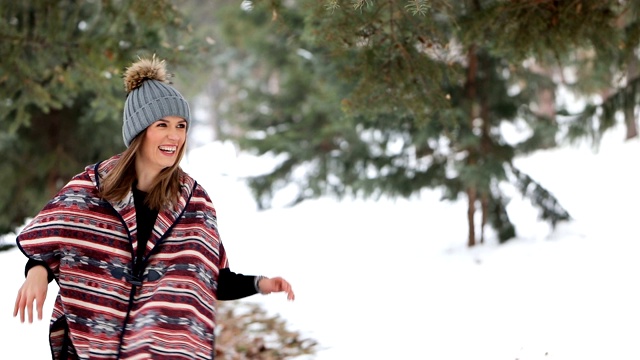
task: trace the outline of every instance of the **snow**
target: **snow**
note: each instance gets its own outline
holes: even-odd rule
[[[575,220],[553,229],[537,220],[537,214],[528,202],[514,193],[508,210],[518,229],[518,238],[501,246],[490,239],[485,245],[466,249],[466,203],[440,202],[438,191],[424,191],[419,198],[407,200],[337,200],[326,198],[308,201],[290,209],[279,205],[271,210],[258,212],[249,191],[237,177],[263,170],[264,163],[246,154],[237,155],[232,145],[214,142],[192,150],[182,166],[206,187],[217,208],[221,234],[234,271],[248,274],[281,275],[293,284],[297,300],[289,303],[283,294],[249,297],[246,301],[262,303],[269,312],[281,314],[291,327],[320,342],[321,350],[315,358],[321,360],[376,358],[458,360],[603,359],[640,359],[640,292],[637,288],[639,269],[640,238],[636,232],[640,199],[639,140],[623,141],[622,129],[607,134],[597,154],[584,145],[548,151],[517,160],[516,165],[554,193]],[[43,359],[49,356],[47,340],[48,320],[57,289],[52,283],[45,306],[44,320],[21,324],[12,314],[16,292],[22,283],[25,258],[18,250],[0,253],[0,269],[6,294],[0,299],[0,338],[3,354],[24,354],[23,359]]]

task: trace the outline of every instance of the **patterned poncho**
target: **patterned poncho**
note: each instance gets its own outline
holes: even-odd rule
[[[18,246],[28,258],[45,262],[53,272],[59,287],[50,325],[50,342],[53,359],[212,359],[214,355],[215,305],[219,269],[227,267],[227,259],[218,235],[216,213],[205,190],[185,173],[181,175],[181,192],[177,209],[160,211],[147,244],[141,274],[132,274],[137,247],[136,213],[132,193],[119,203],[109,203],[98,196],[99,183],[114,166],[120,156],[115,156],[100,163],[89,166],[66,185],[23,230],[17,238]]]

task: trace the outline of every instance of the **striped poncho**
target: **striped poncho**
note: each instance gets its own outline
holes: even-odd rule
[[[137,245],[136,213],[132,193],[119,203],[109,203],[97,195],[100,182],[113,167],[120,156],[115,156],[100,163],[86,167],[84,172],[74,177],[18,235],[17,244],[29,259],[46,262],[54,274],[59,287],[50,325],[50,342],[53,359],[212,359],[214,355],[214,339],[216,292],[219,270],[228,266],[226,256],[218,235],[216,213],[205,190],[185,173],[181,174],[181,191],[178,209],[160,211],[148,242],[140,274],[132,274]]]

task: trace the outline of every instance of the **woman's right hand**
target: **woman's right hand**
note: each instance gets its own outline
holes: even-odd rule
[[[36,308],[39,320],[42,320],[43,306],[46,296],[48,288],[48,275],[47,270],[44,266],[38,265],[30,269],[27,274],[25,281],[19,290],[16,299],[13,315],[15,318],[20,312],[20,320],[23,324],[25,320],[25,310],[27,310],[29,323],[33,323],[33,302],[36,301]]]

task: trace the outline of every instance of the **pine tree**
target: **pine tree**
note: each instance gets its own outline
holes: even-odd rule
[[[525,41],[511,42],[510,34],[497,33],[508,24],[523,36],[527,26],[553,24],[555,16],[566,17],[569,11],[563,8],[559,16],[552,11],[544,19],[526,16],[532,5],[496,2],[438,2],[354,1],[304,2],[291,6],[286,2],[257,2],[243,9],[237,6],[221,14],[220,21],[225,23],[221,58],[230,59],[236,71],[226,71],[228,84],[239,86],[235,93],[245,93],[240,101],[227,100],[241,130],[234,134],[241,146],[259,154],[276,153],[282,160],[272,172],[251,178],[249,182],[261,207],[268,207],[275,192],[294,183],[300,189],[293,204],[322,195],[378,197],[383,195],[408,197],[428,188],[441,188],[444,199],[453,200],[464,194],[468,202],[469,247],[477,243],[475,216],[477,207],[482,213],[480,242],[484,241],[484,225],[495,229],[501,242],[514,237],[516,233],[507,213],[506,185],[511,184],[540,209],[540,217],[554,224],[571,218],[551,193],[512,165],[514,157],[555,146],[559,128],[553,103],[557,83],[553,77],[560,60],[570,57],[569,50],[578,49],[594,32],[578,37],[563,26],[538,39],[529,34]],[[520,143],[510,144],[501,137],[500,128],[505,123],[517,123],[531,134]],[[506,10],[513,12],[488,26],[486,21]],[[553,39],[570,35],[574,37],[556,46],[549,46]]]

